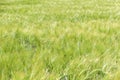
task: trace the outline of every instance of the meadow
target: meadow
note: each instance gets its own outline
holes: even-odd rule
[[[0,80],[120,80],[120,0],[0,0]]]

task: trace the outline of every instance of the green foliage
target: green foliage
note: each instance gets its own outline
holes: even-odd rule
[[[120,7],[119,8],[120,0],[4,0],[0,2],[0,80],[119,80],[120,78],[120,21],[120,15],[119,11]]]

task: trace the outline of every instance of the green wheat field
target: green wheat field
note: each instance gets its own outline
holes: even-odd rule
[[[120,80],[120,0],[0,0],[0,80]]]

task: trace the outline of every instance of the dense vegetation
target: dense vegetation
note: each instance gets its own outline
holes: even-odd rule
[[[0,80],[120,80],[120,0],[1,0],[0,3]]]

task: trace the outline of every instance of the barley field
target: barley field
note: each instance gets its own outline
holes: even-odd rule
[[[120,0],[0,0],[0,80],[120,80]]]

